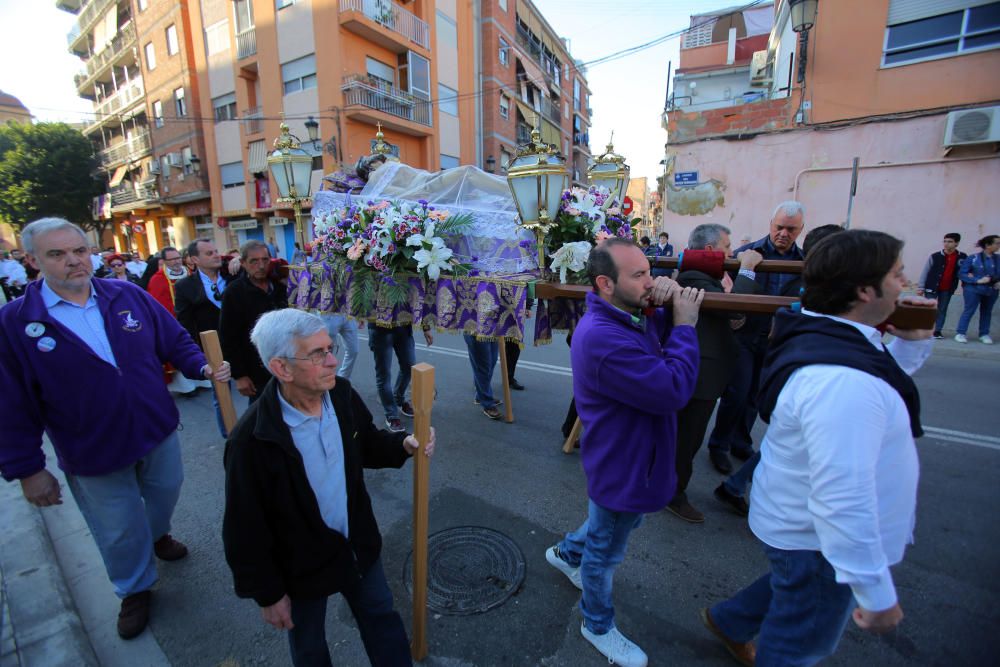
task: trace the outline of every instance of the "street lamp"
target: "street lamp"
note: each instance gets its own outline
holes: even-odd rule
[[[614,198],[620,205],[623,203],[629,180],[630,169],[623,156],[614,153],[613,145],[609,139],[605,153],[595,158],[594,163],[588,170],[588,177],[592,186],[606,188],[611,193],[601,207],[606,210]]]
[[[569,178],[564,158],[558,154],[556,147],[542,142],[537,126],[531,133],[531,142],[518,147],[515,156],[509,164],[507,174],[508,183],[520,217],[520,226],[534,233],[537,245],[540,275],[545,275],[545,235],[555,223],[554,219],[558,212],[562,195],[569,185]]]
[[[818,8],[818,0],[789,0],[792,28],[794,32],[802,32],[810,30],[815,24]]]
[[[304,124],[308,134],[309,138],[313,145],[315,150],[320,137],[319,132],[319,123],[310,115],[308,119]]]
[[[295,216],[296,232],[301,248],[305,248],[305,238],[301,218],[301,201],[310,198],[311,188],[312,156],[300,147],[299,139],[290,133],[287,124],[282,122],[280,126],[280,134],[273,144],[274,150],[267,158],[268,165],[279,192],[278,204],[291,204]]]
[[[492,174],[495,173],[496,161],[495,157],[491,153],[485,161],[485,167],[487,172]]]

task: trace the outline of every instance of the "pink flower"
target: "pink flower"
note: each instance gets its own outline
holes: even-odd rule
[[[428,218],[438,221],[443,221],[449,218],[450,214],[446,211],[435,210],[428,213]]]
[[[611,238],[610,234],[602,230],[597,232],[594,239],[598,242]]]
[[[347,254],[348,259],[355,261],[359,259],[366,249],[365,243],[360,239],[356,239],[353,245],[348,249]]]

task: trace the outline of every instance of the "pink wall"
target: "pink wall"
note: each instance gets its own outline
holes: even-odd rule
[[[746,232],[756,239],[767,234],[769,218],[777,202],[793,198],[797,173],[806,168],[850,167],[853,157],[860,156],[862,168],[852,216],[852,228],[879,229],[905,240],[904,259],[909,279],[916,280],[928,253],[939,249],[944,232],[954,231],[962,233],[961,249],[968,252],[979,237],[1000,231],[1000,156],[984,147],[957,149],[944,158],[942,142],[947,114],[902,121],[864,124],[837,130],[816,131],[806,130],[766,135],[740,142],[713,140],[667,148],[676,156],[674,171],[698,171],[702,184],[716,178],[723,190],[724,203],[704,215],[679,215],[666,206],[663,224],[678,248],[685,246],[690,231],[700,223],[717,222],[731,227],[736,242]],[[851,170],[806,172],[798,180],[798,199],[806,206],[806,230],[822,224],[844,222],[846,216]],[[898,163],[925,160],[944,160],[939,164],[902,165]],[[894,165],[880,168],[863,168],[882,163]],[[961,161],[979,155],[986,159]]]

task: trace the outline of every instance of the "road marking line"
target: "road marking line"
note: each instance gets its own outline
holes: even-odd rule
[[[983,442],[968,438],[963,438],[934,434],[927,434],[929,439],[968,445],[1000,451],[1000,445]]]
[[[1000,445],[1000,438],[996,437],[959,431],[934,427],[925,427],[926,432],[961,438],[967,438]]]

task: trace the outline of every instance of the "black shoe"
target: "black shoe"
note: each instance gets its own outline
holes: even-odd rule
[[[148,590],[126,596],[121,603],[121,609],[117,621],[117,630],[120,637],[127,640],[137,637],[146,628],[149,618],[151,591]]]
[[[526,388],[514,378],[509,378],[509,384],[510,388],[516,390],[520,391]]]
[[[714,494],[717,499],[727,505],[738,514],[745,517],[749,515],[749,506],[744,498],[733,494],[726,489],[724,484],[720,484],[714,491]]]
[[[936,339],[942,339],[944,338],[942,332],[936,330],[933,334],[933,338]]]
[[[172,538],[170,534],[165,534],[154,543],[154,552],[157,558],[166,561],[174,561],[182,559],[188,555],[188,549],[184,544]]]
[[[414,410],[412,404],[408,401],[404,400],[402,403],[398,404],[399,411],[406,417],[412,418],[414,415]]]
[[[716,470],[722,474],[727,475],[731,474],[733,470],[733,465],[727,453],[719,451],[710,450],[709,453],[710,459]]]
[[[746,461],[753,456],[754,452],[755,453],[752,447],[745,450],[732,450],[730,453],[736,458],[742,461]]]

